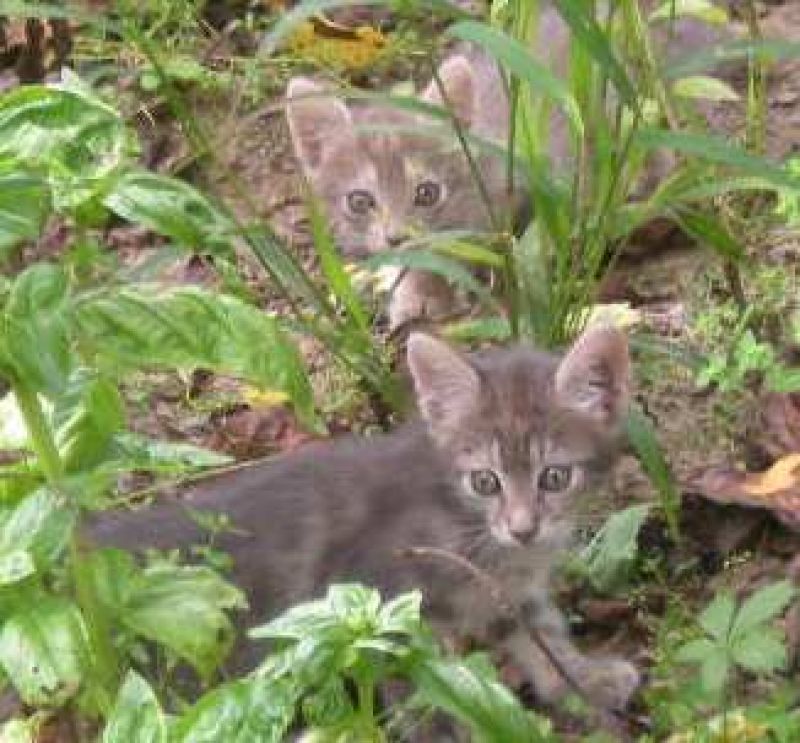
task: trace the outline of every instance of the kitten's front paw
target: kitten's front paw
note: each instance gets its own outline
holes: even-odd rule
[[[590,662],[577,680],[592,700],[603,707],[613,710],[623,710],[639,687],[641,682],[641,675],[634,665],[623,659],[612,657],[594,659]]]

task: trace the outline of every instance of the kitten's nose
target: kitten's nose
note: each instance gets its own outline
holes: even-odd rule
[[[512,536],[521,544],[526,545],[531,542],[537,531],[537,527],[534,523],[530,525],[522,528],[512,529],[511,532]]]

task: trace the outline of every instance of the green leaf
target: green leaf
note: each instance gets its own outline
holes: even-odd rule
[[[628,579],[638,551],[637,536],[651,509],[649,503],[630,507],[612,515],[582,552],[581,557],[588,578],[596,590],[603,592],[609,592],[624,585]]]
[[[756,673],[769,673],[786,668],[788,663],[786,644],[782,636],[772,628],[762,627],[740,634],[735,638],[732,648],[732,655],[735,662],[749,671]]]
[[[65,598],[38,594],[19,604],[17,608],[5,622],[0,631],[0,664],[22,699],[30,705],[49,705],[62,703],[78,691],[89,655],[86,628],[79,609]]]
[[[743,245],[731,234],[720,220],[713,216],[685,208],[672,212],[675,219],[686,232],[701,244],[705,243],[715,250],[722,257],[737,262],[743,261],[746,257]]]
[[[156,367],[203,368],[240,377],[266,389],[276,389],[285,393],[306,423],[316,422],[311,387],[299,354],[294,344],[283,331],[279,320],[236,298],[191,287],[167,289],[145,285],[119,290],[83,302],[77,309],[78,324],[84,339],[93,345],[99,357],[130,368]]]
[[[693,17],[711,24],[725,24],[728,20],[728,14],[724,9],[714,4],[709,0],[665,0],[665,2],[653,11],[649,17],[649,21],[668,21],[674,18]]]
[[[731,665],[726,648],[717,648],[708,655],[702,663],[700,668],[701,678],[701,685],[704,691],[711,695],[718,697],[721,693],[726,683],[730,671]]]
[[[659,443],[652,425],[649,420],[637,406],[631,406],[625,419],[626,436],[642,467],[659,494],[661,506],[673,537],[677,537],[679,529],[678,523],[681,495],[675,483],[673,475]]]
[[[51,208],[51,201],[49,187],[41,178],[21,172],[18,165],[15,172],[4,173],[0,168],[0,264],[10,253],[10,249],[26,240],[32,240],[40,234]]]
[[[735,638],[750,631],[782,614],[798,593],[795,588],[789,580],[783,580],[767,586],[758,590],[745,601],[738,612],[730,635]]]
[[[709,639],[704,637],[689,641],[680,647],[675,654],[675,660],[680,663],[702,663],[709,656],[717,650],[717,645]]]
[[[117,433],[113,438],[109,458],[103,463],[103,469],[115,472],[144,471],[166,474],[179,474],[205,468],[218,467],[234,462],[231,457],[214,451],[182,442],[173,442],[153,439],[128,431]]]
[[[5,340],[7,359],[18,378],[37,391],[56,395],[63,390],[73,364],[66,321],[68,284],[66,275],[61,268],[53,264],[37,263],[26,269],[15,279],[7,302],[3,326],[0,326],[0,343]]]
[[[448,29],[448,34],[464,41],[475,43],[482,47],[513,74],[529,85],[533,91],[544,95],[561,107],[576,136],[583,137],[584,127],[579,106],[567,85],[553,74],[547,67],[534,59],[526,46],[508,35],[484,23],[467,20],[457,22]]]
[[[64,497],[56,494],[47,488],[41,488],[24,497],[18,504],[0,508],[0,561],[2,577],[0,584],[14,582],[29,575],[33,567],[40,570],[50,566],[61,555],[67,544],[75,524],[76,514]]]
[[[166,721],[153,691],[147,682],[135,672],[130,671],[119,691],[116,702],[102,734],[102,743],[164,743],[168,740]]]
[[[208,252],[225,257],[232,257],[231,240],[236,227],[229,218],[196,189],[187,183],[178,179],[142,170],[130,170],[116,180],[111,191],[105,196],[104,203],[113,212],[131,222],[142,225],[173,240],[184,248],[197,252]]]
[[[79,368],[72,373],[63,394],[57,399],[53,412],[53,423],[56,441],[65,471],[72,472],[91,469],[107,455],[114,435],[125,426],[125,417],[122,399],[116,385],[95,372],[85,368]]]
[[[732,629],[735,606],[734,600],[730,593],[722,592],[715,596],[714,600],[703,610],[698,619],[700,625],[712,637],[720,641],[726,641]]]
[[[171,739],[177,743],[216,743],[221,740],[230,743],[249,743],[256,741],[267,743],[281,743],[287,739],[287,734],[294,717],[301,690],[289,680],[278,681],[254,677],[223,685],[206,695],[176,721],[171,730]]]
[[[739,95],[730,85],[720,79],[708,76],[695,75],[678,79],[672,85],[672,90],[675,95],[683,98],[719,101],[739,101]]]
[[[242,593],[209,568],[158,564],[142,569],[136,568],[132,556],[118,550],[101,550],[92,554],[89,568],[98,598],[117,622],[134,634],[165,646],[187,661],[204,677],[209,676],[218,666],[230,648],[233,630],[225,611],[243,608],[246,604]]]
[[[469,727],[474,736],[474,740],[486,743],[535,743],[552,740],[548,725],[523,708],[517,698],[496,679],[496,673],[485,656],[474,655],[463,659],[425,658],[412,666],[409,672],[416,686],[419,700],[451,715]]]
[[[574,38],[596,61],[603,72],[614,84],[622,100],[632,107],[637,107],[637,93],[623,66],[615,54],[607,34],[595,19],[593,7],[580,0],[556,0],[556,8],[571,30]]]

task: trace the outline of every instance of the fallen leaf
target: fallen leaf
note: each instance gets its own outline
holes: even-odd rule
[[[716,502],[765,509],[771,512],[785,524],[791,528],[800,529],[800,453],[795,452],[780,459],[765,472],[757,473],[744,472],[728,466],[722,466],[709,468],[687,479],[685,484],[688,489]]]

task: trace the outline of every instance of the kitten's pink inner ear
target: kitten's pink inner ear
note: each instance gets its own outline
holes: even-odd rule
[[[422,415],[433,429],[446,427],[474,408],[479,398],[480,380],[477,372],[464,357],[445,343],[425,333],[411,333],[407,346],[407,361],[413,379],[418,405]]]
[[[604,424],[615,424],[624,414],[629,402],[630,376],[630,365],[627,338],[621,331],[610,327],[599,327],[585,331],[563,359],[556,373],[555,380],[556,395],[561,405],[588,415]]]
[[[457,55],[445,60],[438,69],[438,75],[445,93],[446,101],[461,124],[468,127],[472,125],[475,118],[476,108],[476,90],[475,71],[470,61],[465,56]],[[429,84],[422,97],[426,101],[439,105],[445,105],[437,82],[434,78]]]
[[[309,176],[319,168],[325,156],[325,148],[335,139],[351,135],[353,130],[352,116],[344,103],[315,82],[304,77],[296,77],[291,80],[287,89],[286,113],[292,142],[297,156]]]

